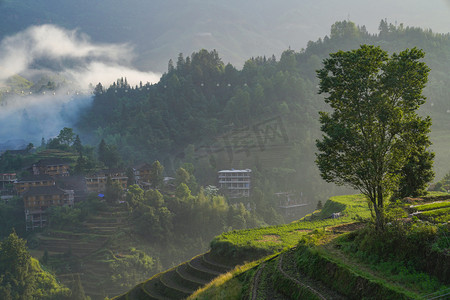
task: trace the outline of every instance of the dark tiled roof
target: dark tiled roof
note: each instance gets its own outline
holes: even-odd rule
[[[64,176],[62,177],[58,177],[56,180],[59,187],[70,190],[85,190],[86,188],[86,180],[84,176]]]
[[[151,169],[151,164],[144,162],[146,163],[142,163],[135,166],[134,169],[139,170],[145,169],[143,170]]]
[[[23,193],[23,196],[42,195],[59,195],[66,194],[66,192],[59,188],[55,186],[41,186],[37,187],[32,187]]]
[[[118,177],[126,176],[126,172],[124,170],[120,169],[103,169],[105,170],[101,170],[87,176],[85,177],[89,178],[96,177],[101,177],[105,176],[106,177],[110,176],[111,177],[115,177],[120,176]]]
[[[43,174],[39,174],[41,175],[35,175],[25,176],[19,179],[18,182],[30,182],[47,181],[54,181],[53,177],[49,176],[51,175]]]
[[[61,159],[57,158],[49,158],[47,159],[42,159],[35,163],[36,166],[42,166],[59,165],[68,165],[71,163],[66,160]]]

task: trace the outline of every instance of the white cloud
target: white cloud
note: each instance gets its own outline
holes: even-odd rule
[[[0,146],[7,140],[21,139],[25,141],[39,142],[41,137],[48,138],[55,137],[63,127],[74,127],[80,114],[92,103],[92,96],[88,93],[77,95],[72,91],[81,89],[86,91],[90,83],[94,85],[100,82],[107,87],[119,78],[127,78],[128,83],[133,86],[143,82],[157,83],[161,75],[151,72],[143,72],[132,67],[131,62],[134,56],[133,49],[129,44],[101,44],[92,42],[89,37],[75,30],[68,30],[52,25],[33,26],[21,32],[3,39],[0,43],[0,88],[9,77],[18,74],[28,79],[37,78],[42,75],[52,78],[63,78],[72,85],[65,86],[59,91],[36,94],[26,94],[3,93],[0,111]]]
[[[57,65],[59,75],[74,77],[68,80],[74,80],[80,84],[82,88],[86,88],[89,83],[95,84],[99,82],[107,86],[118,78],[126,77],[129,83],[134,85],[140,81],[153,83],[159,80],[161,74],[139,71],[131,67],[131,62],[134,57],[133,48],[127,44],[101,44],[92,42],[88,36],[75,30],[68,30],[52,25],[42,25],[40,26],[33,26],[21,32],[3,39],[0,44],[0,82],[16,74],[26,75],[32,73],[36,73],[36,62],[45,60],[51,63],[53,67]],[[49,68],[41,63],[38,68]]]

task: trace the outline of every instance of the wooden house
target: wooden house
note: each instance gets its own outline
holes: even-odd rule
[[[63,190],[53,185],[51,186],[37,186],[28,188],[22,195],[25,209],[26,225],[26,230],[33,230],[37,228],[42,228],[47,225],[47,209],[52,206],[65,206],[72,207],[74,203],[74,194],[72,190]]]
[[[15,182],[14,183],[15,188],[18,195],[22,195],[25,191],[32,187],[47,186],[54,186],[55,184],[55,180],[51,176],[44,174],[40,174],[42,175],[34,175],[23,177]]]
[[[112,182],[118,182],[123,189],[127,189],[127,184],[128,178],[125,171],[116,169],[112,169],[110,170],[105,170],[99,171],[86,177],[86,182],[87,190],[89,193],[93,192],[98,193],[102,192],[102,193],[106,191],[106,185],[108,178],[111,178]]]
[[[52,176],[69,176],[69,173],[70,163],[64,160],[56,158],[53,158],[49,159],[43,159],[32,165],[33,174],[36,175],[46,174]]]

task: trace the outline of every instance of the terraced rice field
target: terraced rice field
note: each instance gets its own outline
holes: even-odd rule
[[[138,285],[126,294],[117,297],[116,300],[135,299],[185,299],[200,287],[208,283],[213,279],[222,274],[227,272],[232,269],[235,265],[225,265],[221,262],[209,252],[208,252],[193,258],[189,261],[179,265],[163,273],[158,274],[146,281]]]
[[[112,237],[126,225],[126,213],[121,211],[102,211],[95,216],[89,217],[84,223],[82,228],[83,232],[77,232],[58,230],[49,230],[42,234],[38,235],[39,243],[39,247],[36,252],[40,254],[47,250],[50,256],[50,263],[66,258],[73,260],[77,260],[79,267],[83,270],[79,275],[84,289],[87,295],[94,299],[102,299],[107,295],[111,296],[119,294],[123,292],[123,288],[111,286],[103,286],[100,279],[110,272],[108,262],[101,259],[103,251]],[[68,269],[62,274],[58,274],[63,284],[70,285],[73,280],[72,272],[79,273],[79,270]]]
[[[450,200],[448,199],[446,200],[441,200],[423,204],[409,206],[407,209],[410,212],[412,216],[416,216],[420,219],[436,223],[445,223],[450,222]]]

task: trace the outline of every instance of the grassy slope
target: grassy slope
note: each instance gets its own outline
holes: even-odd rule
[[[254,255],[259,256],[278,252],[295,246],[300,238],[313,230],[353,222],[358,218],[368,218],[370,215],[365,198],[361,195],[350,195],[348,196],[332,197],[324,206],[322,211],[314,213],[305,217],[298,221],[286,225],[265,227],[256,229],[233,231],[224,233],[214,239],[211,243],[212,250],[229,257],[243,256],[247,259],[255,259]],[[335,212],[341,212],[341,217],[337,219],[326,218]]]

